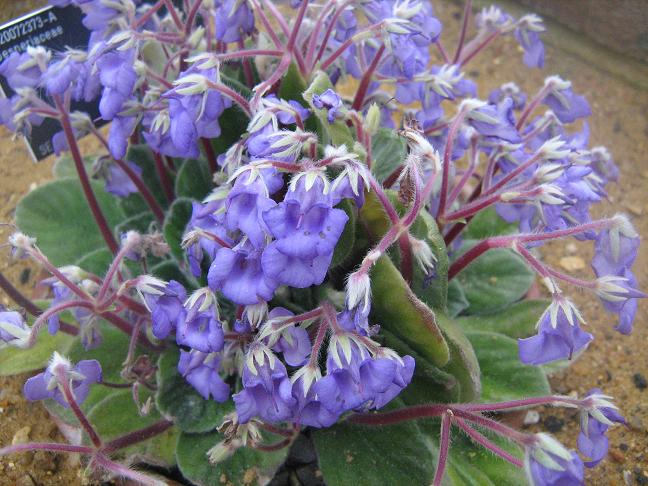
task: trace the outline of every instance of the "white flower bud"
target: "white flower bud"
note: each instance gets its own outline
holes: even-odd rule
[[[346,304],[349,309],[354,309],[361,303],[361,312],[368,312],[371,300],[371,281],[368,273],[358,271],[349,275],[346,286]]]

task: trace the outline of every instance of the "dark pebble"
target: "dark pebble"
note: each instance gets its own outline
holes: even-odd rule
[[[548,415],[543,421],[544,426],[547,430],[547,431],[552,433],[556,433],[562,430],[565,424],[564,420],[552,415]]]
[[[624,443],[622,443],[619,445],[619,449],[624,452],[627,452],[629,448],[628,444]]]
[[[634,472],[635,480],[637,485],[643,486],[647,486],[648,484],[648,478],[643,472],[640,468],[635,468],[633,472]]]
[[[622,126],[619,120],[616,120],[614,123],[613,128],[613,132],[616,133],[617,133],[621,132],[622,128]]]
[[[640,373],[635,373],[633,376],[633,382],[636,388],[640,390],[644,390],[644,389],[648,388],[648,381],[644,375]]]
[[[30,278],[31,270],[30,268],[25,268],[21,273],[19,279],[21,285],[24,285],[28,283]]]

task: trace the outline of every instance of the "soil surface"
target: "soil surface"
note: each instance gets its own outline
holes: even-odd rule
[[[621,182],[611,187],[609,201],[595,210],[598,216],[607,216],[621,211],[629,214],[642,236],[648,235],[648,162],[645,158],[648,148],[648,93],[622,81],[608,71],[551,46],[547,47],[546,67],[542,70],[529,70],[522,65],[520,52],[512,39],[505,39],[492,46],[488,57],[478,58],[469,65],[468,74],[479,82],[482,97],[502,83],[513,80],[529,93],[534,93],[548,75],[555,73],[573,82],[575,91],[587,95],[594,113],[589,121],[592,135],[592,145],[604,145],[609,148],[621,170]],[[595,469],[587,472],[588,484],[633,485],[648,485],[648,326],[648,301],[640,302],[633,336],[623,336],[613,331],[614,319],[589,295],[572,291],[572,296],[588,320],[589,330],[597,337],[590,347],[572,367],[551,377],[555,392],[566,394],[582,394],[594,387],[599,387],[615,398],[628,422],[628,427],[618,426],[610,431],[610,457]],[[0,446],[16,441],[60,441],[64,440],[41,405],[29,403],[22,399],[21,389],[26,377],[0,378]],[[23,194],[51,178],[53,159],[33,165],[20,139],[13,141],[10,133],[0,127],[0,222],[11,222],[17,201]],[[0,458],[0,486],[68,485],[74,486],[82,483],[83,474],[74,458],[37,452]],[[592,274],[588,264],[592,252],[591,244],[565,241],[548,248],[544,253],[548,262],[583,278],[591,278]],[[548,408],[540,411],[540,427],[549,430],[570,447],[575,447],[579,418],[574,414]],[[33,293],[35,285],[42,277],[37,270],[22,262],[11,261],[3,255],[0,259],[0,270],[26,293]],[[453,4],[435,2],[436,9],[450,32],[444,38],[445,46],[451,51],[456,35],[451,21],[460,17],[461,8]],[[0,0],[0,21],[5,21],[39,6],[44,2]],[[648,246],[644,244],[634,270],[641,289],[648,289]],[[0,227],[0,240],[5,241],[11,229]],[[0,302],[5,305],[12,305],[1,291]],[[599,65],[604,66],[607,60],[602,57]]]

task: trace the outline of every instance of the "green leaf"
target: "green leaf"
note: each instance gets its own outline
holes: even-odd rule
[[[355,241],[355,234],[356,218],[352,203],[347,199],[341,202],[337,207],[345,211],[349,219],[346,224],[342,233],[336,245],[333,255],[330,267],[333,268],[345,262],[352,253]]]
[[[514,338],[525,338],[535,333],[535,327],[542,314],[550,304],[550,301],[545,299],[539,299],[537,300],[525,300],[515,303],[501,311],[493,314],[484,315],[466,316],[459,317],[456,321],[466,332],[483,331],[490,331],[499,333]]]
[[[175,192],[177,197],[184,197],[201,200],[208,195],[213,187],[211,173],[207,161],[200,159],[186,159],[178,171],[175,184]]]
[[[508,223],[498,215],[494,207],[490,207],[477,213],[470,222],[463,232],[463,238],[468,239],[480,240],[492,236],[509,234],[517,232],[518,228],[516,224]]]
[[[150,268],[150,273],[153,275],[163,280],[169,281],[170,280],[175,280],[181,283],[188,290],[192,290],[196,288],[196,284],[194,279],[187,276],[179,267],[177,262],[168,260],[159,263]]]
[[[303,97],[308,103],[318,119],[324,131],[325,138],[324,143],[331,143],[336,146],[345,145],[349,149],[353,149],[354,145],[354,141],[349,128],[343,120],[337,120],[330,124],[327,117],[327,109],[318,109],[312,104],[313,94],[321,94],[328,89],[334,89],[334,88],[327,74],[319,70],[315,75],[314,79],[308,89],[303,93]]]
[[[464,311],[468,314],[486,314],[495,312],[502,309],[524,297],[533,283],[535,275],[518,255],[507,249],[492,249],[482,255],[470,264],[456,276],[464,291],[470,306]]]
[[[303,99],[302,94],[308,89],[305,81],[301,75],[297,66],[295,63],[291,63],[290,67],[282,79],[279,90],[279,97],[288,100],[296,100],[301,102]]]
[[[144,234],[149,232],[151,224],[154,220],[153,214],[149,211],[145,211],[129,217],[115,227],[114,233],[118,239],[122,234],[130,230],[134,230]]]
[[[447,306],[446,304],[448,315],[453,318],[456,317],[470,305],[466,298],[465,293],[461,285],[456,278],[448,282]]]
[[[86,201],[79,182],[73,179],[61,179],[43,185],[26,195],[18,204],[16,211],[16,223],[22,232],[37,238],[37,244],[55,266],[61,266],[75,263],[79,257],[98,249],[107,248]],[[124,215],[115,198],[105,192],[101,184],[93,182],[92,187],[104,215],[111,229],[124,219]]]
[[[482,384],[482,392],[481,401],[490,403],[550,394],[550,388],[544,372],[538,367],[525,365],[520,362],[518,355],[518,346],[516,340],[498,333],[486,332],[468,332],[467,336],[476,352],[481,370]]]
[[[192,211],[192,201],[188,198],[178,198],[172,204],[166,216],[163,228],[164,237],[171,250],[172,255],[180,262],[184,262],[184,251],[181,246],[181,242],[187,225],[191,217]]]
[[[224,484],[236,486],[264,485],[268,483],[287,456],[288,451],[287,447],[277,451],[269,452],[264,452],[248,448],[240,448],[229,458],[222,462],[215,465],[208,462],[207,451],[223,440],[223,436],[216,432],[201,434],[190,434],[182,432],[179,438],[176,450],[176,455],[178,466],[183,476],[196,485],[205,486],[220,486]],[[278,438],[269,434],[263,434],[267,437],[272,437],[266,443],[275,442]]]
[[[388,257],[382,256],[375,264],[371,271],[372,308],[373,322],[379,323],[384,328],[391,331],[422,355],[428,358],[437,366],[443,366],[448,362],[449,356],[448,346],[437,324],[434,313],[422,302],[415,295],[404,280],[400,273]]]
[[[362,426],[343,422],[326,429],[313,429],[312,434],[324,480],[328,486],[389,485],[399,485],[403,484],[420,485],[431,484],[434,476],[437,451],[432,449],[436,446],[422,433],[415,420],[388,426]]]
[[[108,248],[99,248],[84,255],[78,260],[74,264],[85,270],[98,276],[104,276],[113,260],[113,254]]]
[[[78,175],[74,161],[72,157],[69,153],[63,153],[55,162],[53,168],[53,173],[56,179],[76,178],[79,176]],[[87,156],[83,158],[84,165],[88,174],[92,174],[92,168],[95,158],[92,156]]]
[[[312,435],[318,455],[323,478],[328,486],[387,485],[411,484],[416,485],[432,484],[438,458],[440,428],[438,419],[424,419],[403,422],[387,426],[364,426],[342,422],[328,429],[314,429]],[[523,470],[509,464],[472,442],[467,436],[455,429],[452,434],[451,444],[445,478],[443,482],[444,486],[489,486],[512,485],[519,486],[527,484]],[[493,441],[516,456],[521,457],[520,448],[486,434]],[[402,408],[402,402],[398,398],[392,403],[398,408]]]
[[[372,160],[373,158],[372,172],[378,181],[382,183],[391,174],[402,164],[407,154],[407,148],[404,139],[400,136],[392,129],[380,128],[376,134],[372,137]]]
[[[180,354],[177,348],[173,347],[161,355],[158,362],[157,380],[158,388],[155,397],[156,405],[162,414],[177,425],[183,432],[196,433],[208,432],[216,428],[222,421],[225,414],[230,411],[223,405],[211,400],[205,400],[179,373],[177,369]]]
[[[134,402],[132,393],[130,389],[113,389],[106,397],[92,406],[87,412],[88,418],[102,438],[106,440],[110,440],[124,434],[153,424],[161,419],[160,414],[153,408],[148,414],[143,416],[139,414],[137,405]],[[143,404],[151,395],[150,391],[142,387],[140,390],[140,399]]]
[[[156,199],[163,207],[167,207],[169,202],[166,197],[160,181],[156,167],[153,153],[149,146],[145,144],[139,144],[137,145],[130,145],[125,159],[138,165],[142,170],[142,180],[150,190]],[[172,174],[168,175],[172,180]],[[148,204],[144,207],[148,209]],[[140,198],[142,197],[137,193]]]
[[[447,305],[448,289],[448,269],[449,263],[444,240],[433,217],[424,210],[411,226],[410,233],[417,238],[426,242],[429,246],[436,260],[434,264],[434,277],[429,279],[417,263],[413,257],[413,270],[412,289],[417,296],[430,307],[436,310],[445,311]]]
[[[36,344],[31,349],[22,349],[14,347],[5,347],[0,349],[0,376],[7,376],[14,375],[45,368],[54,351],[57,351],[62,354],[67,354],[76,337],[60,332],[54,335],[49,334],[46,330],[39,334]]]
[[[439,312],[436,315],[438,325],[441,329],[450,352],[450,358],[448,362],[442,369],[456,378],[459,386],[459,396],[458,401],[463,402],[469,402],[478,398],[481,394],[480,367],[476,353],[471,344],[458,325],[444,314]]]

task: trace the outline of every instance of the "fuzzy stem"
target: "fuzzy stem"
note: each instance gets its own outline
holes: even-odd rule
[[[310,60],[309,66],[312,71],[316,62],[321,59],[323,55],[333,30],[340,16],[346,8],[354,3],[354,0],[347,0],[338,7],[337,7],[329,23],[323,39],[318,50],[316,57],[311,59]]]
[[[251,112],[249,102],[242,96],[236,91],[221,83],[210,81],[207,82],[209,88],[217,91],[226,96],[236,103],[244,112],[248,117],[251,117]]]
[[[84,413],[79,406],[70,387],[70,381],[66,375],[66,372],[60,367],[55,367],[54,372],[60,385],[61,385],[64,397],[79,422],[88,435],[95,447],[99,448],[103,445],[101,439],[96,431]]]
[[[47,319],[67,309],[77,307],[81,307],[93,310],[94,308],[91,302],[83,300],[75,300],[71,301],[63,302],[46,310],[39,315],[30,329],[30,333],[28,338],[24,345],[26,349],[33,347],[37,340],[38,335],[43,326],[47,323]]]
[[[327,15],[328,15],[330,10],[335,7],[336,3],[335,0],[329,0],[322,9],[308,40],[308,44],[305,57],[305,62],[306,66],[311,67],[312,65],[318,38]]]
[[[453,59],[452,64],[456,64],[459,60],[461,56],[464,45],[465,40],[470,16],[472,8],[472,0],[466,0],[464,10],[459,41]]]
[[[371,63],[361,80],[355,95],[352,106],[352,109],[356,110],[360,110],[364,103],[365,97],[372,80],[373,75],[379,64],[386,49],[386,48],[383,42],[376,53]]]
[[[447,464],[450,445],[450,436],[452,412],[448,409],[442,416],[441,422],[440,435],[439,453],[435,475],[433,481],[433,486],[441,486],[442,481],[445,473],[445,469]]]
[[[492,237],[481,241],[463,254],[452,263],[448,271],[448,280],[452,280],[457,274],[473,261],[491,248],[499,248],[505,246],[504,244],[500,244],[496,237]]]
[[[166,197],[169,203],[174,200],[174,192],[171,180],[168,173],[167,169],[164,164],[161,154],[157,152],[153,152],[154,159],[156,170]]]
[[[132,168],[122,160],[118,159],[114,159],[117,165],[124,171],[134,184],[153,213],[158,223],[162,224],[164,221],[164,211],[149,189],[144,182]]]
[[[86,454],[93,454],[96,449],[85,446],[80,446],[63,443],[23,443],[19,444],[16,444],[2,448],[0,448],[0,457],[10,454],[21,452],[28,452],[36,450],[40,450],[52,452],[64,452]]]
[[[283,51],[284,47],[282,43],[277,35],[274,31],[274,29],[260,4],[255,0],[251,0],[252,7],[257,15],[258,15],[263,25],[266,32],[267,33],[277,49],[280,49],[283,56]]]
[[[496,445],[483,435],[471,427],[462,419],[458,417],[454,417],[453,422],[458,426],[471,438],[480,445],[517,467],[521,468],[525,467],[523,461]]]
[[[141,429],[136,430],[119,437],[110,441],[102,448],[102,452],[107,454],[149,439],[164,432],[173,426],[173,422],[169,420],[163,419]]]
[[[55,96],[55,100],[57,108],[60,114],[60,120],[70,152],[74,161],[77,173],[85,196],[96,223],[108,247],[113,254],[117,253],[119,247],[92,189],[91,183],[85,168],[83,160],[73,130],[68,110],[65,107],[59,96]]]
[[[116,274],[123,259],[129,251],[131,251],[133,245],[125,244],[120,250],[114,258],[105,276],[101,286],[97,294],[96,300],[99,304],[99,308],[102,308],[104,303],[104,299],[111,286],[112,280],[115,274]]]
[[[388,197],[378,182],[371,175],[370,180],[370,185],[371,189],[374,193],[378,199],[386,213],[389,219],[392,224],[396,224],[399,222],[399,218],[398,214],[395,209]]]
[[[0,286],[11,299],[30,314],[35,317],[42,315],[43,311],[11,284],[11,283],[0,271]],[[66,322],[60,321],[59,326],[61,331],[71,335],[78,335],[78,328]]]
[[[547,95],[551,88],[551,84],[545,84],[528,104],[525,108],[516,124],[516,129],[519,130],[522,128],[526,120],[537,106],[545,99]]]
[[[442,43],[441,42],[439,38],[435,43],[435,45],[437,48],[445,64],[450,64],[450,59]]]
[[[459,62],[460,67],[466,64],[471,60],[480,52],[490,44],[494,40],[501,35],[501,31],[497,30],[490,34],[479,44],[468,54]]]
[[[162,481],[140,472],[136,471],[116,462],[112,461],[102,454],[97,454],[93,459],[94,462],[106,470],[117,476],[129,479],[135,482],[135,484],[140,484],[146,486],[164,486],[169,483]],[[199,2],[202,0],[196,0]]]
[[[541,396],[495,403],[475,404],[465,404],[457,405],[456,407],[469,412],[492,412],[536,406],[543,405],[558,405],[563,404],[567,406],[580,406],[583,401],[569,397],[557,395],[550,396]]]
[[[210,140],[205,138],[200,138],[201,142],[203,146],[204,151],[209,164],[210,169],[213,175],[218,169],[216,155]]]
[[[465,115],[465,111],[459,111],[450,126],[444,150],[444,155],[442,164],[442,180],[441,184],[439,206],[437,214],[437,218],[443,218],[445,214],[446,205],[449,194],[449,178],[451,158],[454,141],[460,126],[464,119]]]

